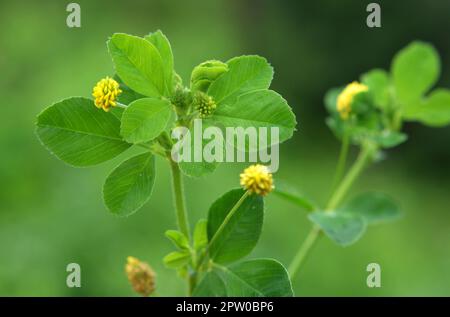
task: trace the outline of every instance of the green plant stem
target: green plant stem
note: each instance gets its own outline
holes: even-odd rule
[[[341,180],[344,173],[345,167],[346,165],[349,148],[349,137],[347,133],[344,133],[341,146],[338,162],[336,169],[335,175],[333,180],[332,189],[333,190],[335,189],[337,185]]]
[[[190,272],[188,276],[188,296],[192,296],[194,290],[197,284],[197,272]]]
[[[185,201],[184,192],[183,182],[181,172],[179,168],[178,164],[171,159],[170,154],[168,154],[172,175],[172,180],[174,200],[176,212],[177,222],[179,230],[190,240],[190,232]]]
[[[302,244],[294,257],[294,258],[289,266],[288,271],[292,281],[293,281],[301,266],[304,260],[317,239],[320,233],[320,228],[315,224],[310,231]]]
[[[359,176],[369,160],[374,149],[368,146],[363,146],[363,147],[356,160],[348,172],[332,195],[327,205],[325,212],[331,211],[336,208],[358,176]],[[294,258],[290,265],[288,270],[293,281],[302,264],[317,240],[321,231],[319,226],[314,225],[294,257]]]
[[[179,230],[190,240],[190,232],[186,206],[185,201],[183,182],[181,172],[177,163],[173,161],[169,152],[167,155],[170,164],[172,175],[172,184],[176,214],[177,222]],[[191,296],[196,283],[195,275],[189,274],[187,279],[188,285],[188,296]]]
[[[329,211],[337,207],[337,206],[341,201],[351,186],[361,173],[372,154],[373,150],[370,146],[364,146],[363,147],[356,160],[353,165],[334,192],[329,201],[326,208],[326,211]]]

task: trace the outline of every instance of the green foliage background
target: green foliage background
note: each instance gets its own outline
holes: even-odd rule
[[[375,67],[388,68],[393,55],[411,41],[417,39],[432,42],[442,57],[442,74],[437,86],[450,87],[450,43],[448,39],[450,3],[442,1],[378,1],[382,7],[382,29],[368,29],[365,24],[367,1],[237,1],[177,1],[173,0],[113,2],[79,0],[82,10],[82,26],[79,30],[66,27],[66,3],[61,1],[29,2],[2,1],[0,5],[0,81],[2,122],[0,126],[0,296],[134,295],[123,272],[126,256],[132,255],[149,262],[158,274],[157,295],[184,295],[185,282],[164,266],[161,259],[173,247],[164,235],[165,230],[175,227],[168,169],[165,162],[157,158],[158,173],[153,195],[145,207],[130,218],[120,219],[108,213],[102,203],[101,189],[104,178],[112,168],[131,153],[127,152],[116,159],[97,168],[75,169],[50,156],[34,135],[35,115],[48,105],[71,95],[90,96],[93,85],[102,77],[113,74],[112,64],[106,49],[106,38],[115,32],[143,35],[161,28],[172,43],[177,69],[186,82],[193,66],[212,58],[225,60],[241,54],[258,54],[267,58],[275,68],[273,87],[287,99],[297,115],[298,131],[291,140],[281,146],[280,170],[274,178],[288,180],[320,202],[326,201],[338,151],[338,143],[324,123],[326,113],[322,99],[327,89],[353,81],[361,73]],[[433,129],[417,124],[407,124],[408,142],[387,153],[389,159],[372,167],[359,182],[354,191],[381,190],[396,198],[404,212],[403,220],[373,228],[356,244],[346,248],[340,248],[327,239],[321,239],[294,284],[296,295],[360,295],[364,296],[421,295],[450,295],[450,214],[448,193],[450,189],[450,127]],[[287,265],[309,229],[310,224],[304,212],[272,195],[267,200],[266,218],[260,243],[250,257],[274,257]],[[201,180],[187,180],[187,197],[192,222],[206,215],[209,205],[224,192],[238,185],[238,175],[245,165],[223,163],[215,173]],[[370,262],[380,263],[382,268],[382,288],[367,289],[365,267]],[[82,289],[66,288],[66,264],[78,262],[82,269]]]

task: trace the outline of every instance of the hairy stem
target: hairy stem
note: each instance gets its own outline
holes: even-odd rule
[[[350,188],[351,186],[361,173],[369,160],[374,149],[364,145],[356,160],[346,175],[331,196],[325,211],[328,212],[336,208]],[[321,233],[320,226],[314,225],[294,257],[292,262],[289,267],[289,273],[293,281],[302,264],[317,240]]]

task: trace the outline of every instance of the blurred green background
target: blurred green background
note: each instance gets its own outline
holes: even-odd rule
[[[272,87],[286,98],[296,113],[299,124],[295,137],[281,146],[280,170],[274,178],[290,181],[322,204],[327,198],[338,151],[338,144],[324,123],[325,113],[322,98],[328,88],[345,84],[357,78],[360,73],[375,67],[389,68],[392,56],[412,40],[419,39],[433,43],[441,55],[443,68],[439,86],[450,87],[449,1],[377,1],[382,6],[382,29],[370,29],[365,25],[367,1],[330,0],[314,1],[174,1],[81,1],[81,29],[71,29],[66,26],[66,6],[71,1],[0,1],[0,90],[2,99],[0,133],[0,296],[81,296],[134,295],[123,272],[126,256],[133,255],[149,262],[158,274],[158,296],[184,295],[185,283],[162,264],[162,257],[173,248],[163,234],[166,229],[175,228],[168,167],[164,161],[158,160],[158,174],[153,196],[143,209],[125,220],[110,215],[102,205],[101,186],[108,172],[131,152],[95,168],[73,169],[52,156],[39,143],[34,133],[35,116],[45,107],[68,96],[90,96],[92,86],[101,78],[114,72],[106,49],[105,42],[114,31],[142,35],[161,28],[171,40],[175,56],[176,69],[186,81],[193,66],[207,59],[227,59],[240,54],[259,54],[266,57],[276,69]],[[405,213],[399,222],[371,228],[361,241],[351,247],[341,248],[322,238],[311,254],[293,285],[297,296],[319,295],[359,296],[450,295],[450,128],[433,129],[408,123],[405,127],[410,136],[409,142],[387,153],[387,160],[372,167],[356,185],[352,194],[367,190],[381,190],[396,198]],[[263,232],[260,242],[250,257],[274,257],[287,265],[310,227],[304,211],[269,195]],[[186,181],[191,223],[205,216],[210,203],[227,190],[238,185],[238,176],[244,165],[224,163],[216,173],[202,179]],[[382,266],[382,288],[372,290],[366,286],[366,265],[375,261]],[[72,262],[80,263],[82,271],[82,288],[70,290],[66,285],[66,265]]]

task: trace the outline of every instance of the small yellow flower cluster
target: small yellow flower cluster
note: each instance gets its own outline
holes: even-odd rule
[[[266,166],[259,164],[255,164],[245,169],[240,175],[240,183],[243,188],[247,190],[251,193],[255,193],[259,195],[264,196],[271,192],[274,187],[272,175]]]
[[[143,296],[147,296],[154,292],[155,288],[155,274],[151,267],[146,263],[141,261],[134,257],[130,256],[127,259],[127,263],[125,267],[125,271],[127,275],[129,281],[134,290],[135,291]]]
[[[116,101],[119,94],[123,92],[119,88],[119,83],[111,78],[107,77],[100,80],[93,89],[93,94],[92,94],[95,99],[95,104],[97,108],[101,108],[105,111],[108,112],[112,106],[116,106]]]
[[[215,102],[212,97],[205,94],[206,93],[198,92],[195,97],[194,103],[196,109],[199,113],[201,118],[205,118],[209,116],[213,113],[217,106]]]
[[[344,90],[340,93],[337,99],[337,109],[340,115],[343,120],[347,120],[351,111],[351,104],[355,95],[368,90],[368,87],[355,81],[346,86]]]

